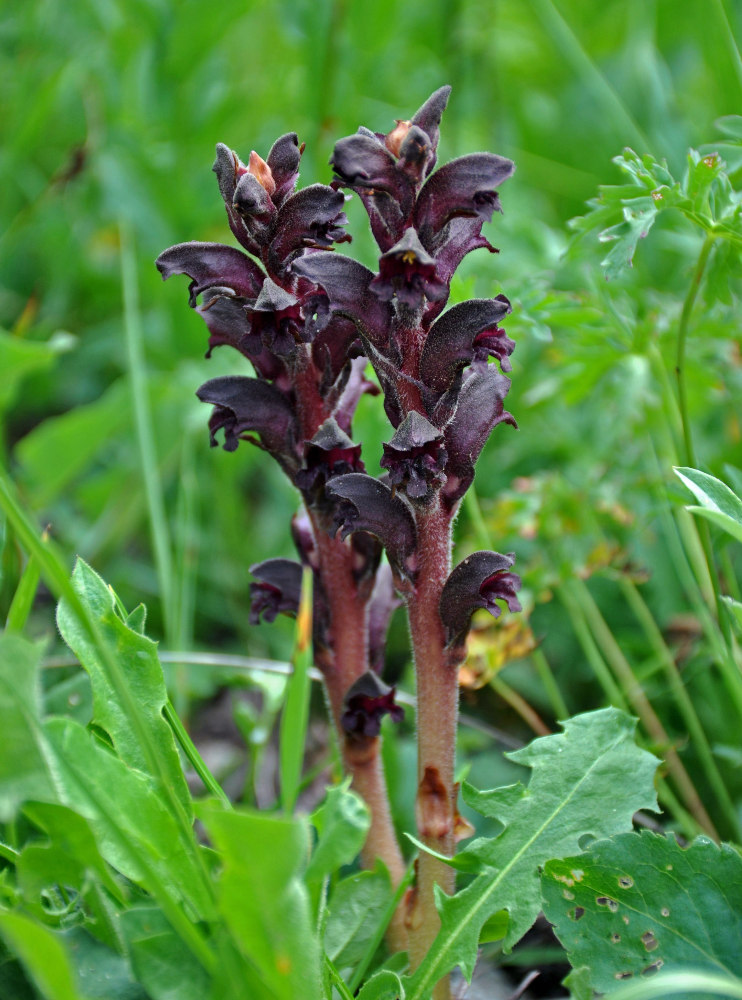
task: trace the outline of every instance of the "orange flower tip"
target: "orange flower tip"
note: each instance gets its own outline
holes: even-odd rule
[[[250,154],[248,164],[247,171],[254,176],[270,196],[276,191],[276,184],[271,169],[266,162],[258,153],[253,150]]]
[[[395,157],[398,157],[401,144],[406,136],[411,126],[411,121],[395,119],[396,123],[395,128],[386,135],[384,141],[387,148]]]

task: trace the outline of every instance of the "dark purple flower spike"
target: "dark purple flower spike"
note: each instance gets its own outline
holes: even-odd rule
[[[347,693],[344,701],[345,709],[341,718],[341,725],[347,735],[357,739],[378,737],[383,717],[388,714],[394,722],[400,722],[404,716],[404,709],[394,702],[395,689],[388,686],[373,672],[367,670],[351,687]]]
[[[390,442],[383,445],[384,454],[379,465],[389,470],[389,477],[392,487],[401,487],[412,501],[426,500],[434,489],[446,482],[445,468],[447,456],[442,432],[416,411],[411,411],[400,424]]]
[[[398,574],[414,582],[417,566],[415,519],[411,507],[399,495],[395,495],[384,483],[368,475],[357,472],[329,480],[326,488],[327,496],[335,501],[335,527],[343,539],[354,532],[367,532],[377,537],[384,547],[391,564]]]
[[[224,429],[224,448],[228,451],[235,451],[241,439],[260,445],[272,453],[290,468],[298,465],[298,461],[293,452],[294,434],[294,419],[290,403],[280,390],[272,384],[259,379],[237,376],[228,376],[210,379],[197,390],[197,397],[203,402],[213,404],[215,408],[209,423],[212,447],[217,445],[216,434],[219,429]],[[259,435],[260,443],[246,434],[252,430]]]
[[[257,579],[250,583],[251,608],[249,619],[250,624],[258,624],[261,619],[266,622],[273,622],[279,613],[293,616],[297,614],[300,601],[302,581],[302,565],[296,561],[282,558],[273,558],[251,566],[250,573]]]
[[[511,611],[522,611],[516,593],[521,587],[520,577],[509,571],[515,560],[513,552],[506,555],[491,551],[479,551],[474,553],[457,566],[448,577],[441,594],[439,609],[446,635],[447,647],[463,653],[472,615],[479,608],[487,609],[494,617],[499,617],[501,609],[494,601],[503,600]]]

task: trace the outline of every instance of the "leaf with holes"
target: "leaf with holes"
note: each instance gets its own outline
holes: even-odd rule
[[[574,967],[589,966],[592,990],[605,993],[615,990],[623,981],[644,979],[686,969],[742,976],[742,857],[731,847],[700,838],[684,849],[674,839],[645,831],[623,834],[593,844],[586,853],[546,864],[541,883],[545,910]]]
[[[525,748],[507,756],[532,770],[531,782],[483,792],[464,786],[464,798],[468,805],[505,825],[499,836],[477,840],[454,860],[455,866],[479,873],[473,881],[451,898],[439,892],[437,902],[441,917],[441,930],[420,967],[406,983],[408,1000],[423,1000],[434,984],[457,963],[469,979],[473,972],[481,929],[490,916],[500,910],[508,910],[509,925],[503,948],[510,949],[533,924],[541,907],[538,869],[550,859],[572,852],[583,836],[604,837],[630,828],[633,813],[642,808],[657,809],[653,782],[657,759],[634,744],[635,720],[615,708],[609,708],[571,718],[564,723],[564,732],[537,739]]]

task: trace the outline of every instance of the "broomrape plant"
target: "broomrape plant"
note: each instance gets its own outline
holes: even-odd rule
[[[464,660],[471,617],[476,608],[520,610],[513,555],[481,550],[451,570],[451,528],[460,500],[473,481],[475,463],[495,425],[516,422],[504,408],[513,342],[499,325],[512,308],[505,296],[467,301],[446,309],[452,277],[464,256],[478,247],[496,253],[481,229],[500,207],[497,188],[513,174],[513,162],[489,152],[463,156],[435,169],[440,122],[451,88],[442,86],[409,120],[399,120],[388,135],[364,129],[337,142],[331,158],[335,181],[295,190],[302,149],[294,133],[279,137],[265,159],[253,151],[245,165],[227,146],[218,145],[215,168],[232,232],[246,252],[219,244],[183,243],[164,252],[156,263],[164,277],[184,273],[191,277],[190,302],[209,326],[209,349],[229,344],[252,363],[256,376],[213,378],[198,390],[199,399],[214,406],[209,425],[213,445],[220,431],[227,452],[246,439],[270,453],[302,494],[303,506],[292,527],[301,563],[275,558],[252,567],[252,621],[298,612],[303,565],[313,570],[313,657],[322,672],[346,767],[373,820],[363,853],[367,866],[382,857],[397,884],[404,867],[391,825],[379,755],[380,721],[386,713],[397,721],[403,714],[379,676],[388,619],[399,598],[406,604],[417,680],[418,768],[416,811],[419,838],[426,847],[449,858],[453,853],[458,821],[454,767],[459,664]],[[454,870],[426,851],[420,857],[416,885],[390,934],[393,946],[404,948],[408,931],[412,967],[421,964],[439,924],[433,898],[434,884],[452,893]],[[377,378],[392,431],[380,464],[388,471],[380,480],[367,474],[352,432],[352,416],[362,393],[379,391],[364,373],[369,362]],[[332,248],[346,242],[343,187],[355,192],[364,204],[380,254],[378,274]]]

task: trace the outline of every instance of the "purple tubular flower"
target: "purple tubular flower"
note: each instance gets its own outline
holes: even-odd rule
[[[447,453],[443,443],[443,434],[422,415],[416,411],[411,411],[405,417],[397,429],[391,441],[383,445],[384,454],[379,465],[389,470],[389,478],[393,487],[402,487],[411,500],[426,500],[432,490],[446,482],[445,468],[447,459]]]
[[[390,562],[398,574],[414,582],[417,568],[416,545],[417,541],[414,515],[409,504],[382,482],[368,475],[360,473],[352,473],[329,480],[326,487],[327,496],[335,501],[336,507],[334,518],[336,529],[343,539],[355,532],[367,532],[377,537],[386,550]]]
[[[464,380],[458,396],[456,411],[444,430],[444,440],[447,452],[446,470],[447,480],[442,490],[442,497],[448,507],[452,507],[462,497],[473,481],[476,462],[493,428],[503,422],[518,427],[511,413],[504,410],[503,401],[510,387],[510,380],[498,372],[495,366],[488,366],[484,372],[471,371]]]
[[[270,351],[281,357],[287,357],[294,353],[297,342],[301,342],[304,323],[299,300],[268,277],[264,282],[259,295],[253,304],[246,307],[251,323],[251,331],[247,343],[251,351],[257,354],[263,345]]]
[[[266,622],[273,622],[278,614],[282,613],[293,617],[297,614],[300,600],[302,580],[302,569],[301,564],[293,560],[281,558],[273,558],[251,566],[249,571],[257,580],[250,583],[251,606],[249,620],[250,625],[258,624],[261,619]]]
[[[322,184],[314,184],[291,195],[283,203],[275,223],[275,233],[268,247],[266,257],[269,269],[280,272],[287,268],[293,258],[308,248],[325,249],[336,243],[352,242],[352,237],[342,228],[348,223],[343,208],[345,199],[342,193]]]
[[[233,202],[238,180],[247,169],[234,151],[222,143],[218,143],[216,149],[216,157],[212,170],[216,173],[220,192],[224,201],[230,227],[234,235],[244,248],[259,257],[260,246],[245,226],[244,221],[235,210]]]
[[[216,432],[224,428],[224,448],[228,451],[235,451],[241,438],[258,444],[252,437],[246,436],[246,431],[255,431],[259,436],[261,446],[278,457],[282,458],[289,466],[298,464],[291,450],[294,438],[293,413],[288,399],[272,384],[259,379],[237,376],[211,378],[197,390],[197,396],[202,402],[211,403],[215,408],[209,422],[212,448],[217,445]]]
[[[378,737],[383,717],[388,714],[394,722],[399,722],[404,716],[404,709],[394,702],[395,689],[388,686],[374,672],[366,671],[349,689],[344,700],[345,710],[341,718],[341,726],[349,737],[358,739]]]
[[[380,274],[371,282],[370,287],[374,294],[383,300],[389,301],[395,296],[401,302],[413,309],[419,307],[425,298],[434,301],[445,299],[448,294],[448,287],[437,278],[435,260],[426,251],[413,228],[408,228],[398,242],[380,258]]]
[[[473,613],[480,608],[485,608],[495,617],[499,617],[501,609],[494,601],[503,600],[511,612],[523,610],[515,594],[521,587],[520,577],[509,571],[515,560],[514,552],[504,555],[491,551],[479,551],[474,553],[453,569],[444,585],[439,604],[439,611],[446,635],[447,647],[462,652]]]
[[[251,361],[257,372],[264,378],[275,379],[285,372],[284,362],[264,348],[259,337],[254,340],[251,336],[251,326],[246,309],[252,306],[252,301],[233,296],[230,289],[214,287],[209,290],[209,298],[204,297],[205,301],[196,307],[196,311],[204,319],[209,331],[208,349],[205,357],[210,357],[212,351],[215,347],[227,345],[234,348]]]
[[[238,249],[217,243],[194,242],[175,245],[161,253],[155,263],[164,280],[176,274],[185,274],[192,279],[189,289],[189,304],[195,308],[199,294],[214,286],[230,287],[237,296],[252,298],[258,295],[265,275],[257,264]]]
[[[375,275],[355,260],[332,253],[314,252],[295,259],[292,264],[292,271],[323,290],[327,300],[327,308],[330,312],[352,320],[361,335],[376,347],[384,347],[388,341],[392,313],[389,304],[381,300],[368,289]]]
[[[455,159],[445,164],[428,178],[419,195],[414,212],[415,226],[424,245],[427,246],[452,218],[460,216],[476,216],[485,221],[490,221],[495,210],[501,210],[496,188],[511,176],[514,170],[513,162],[491,153],[475,153]]]
[[[305,443],[303,467],[296,474],[295,483],[305,494],[309,493],[322,495],[322,488],[332,478],[354,472],[364,472],[365,468],[360,457],[361,445],[356,445],[340,427],[332,417],[324,422],[311,440]]]
[[[457,376],[466,365],[472,364],[481,370],[485,368],[489,355],[499,359],[504,370],[510,370],[509,356],[516,345],[498,326],[499,321],[511,311],[510,301],[504,296],[500,295],[493,299],[475,299],[454,306],[437,319],[429,331],[420,359],[419,376],[422,382],[436,393],[444,393],[454,385]]]
[[[402,603],[396,592],[391,567],[386,561],[379,565],[376,575],[373,591],[369,602],[368,623],[369,665],[377,674],[381,674],[384,666],[386,639],[390,621],[393,613]]]
[[[434,92],[417,111],[411,121],[411,125],[419,127],[426,133],[429,139],[432,156],[426,168],[426,173],[430,172],[435,165],[437,148],[439,140],[439,128],[442,115],[446,107],[451,90],[450,85],[445,85]]]
[[[275,190],[271,198],[278,208],[283,202],[294,190],[298,176],[298,170],[301,157],[304,147],[299,145],[296,133],[287,133],[275,141],[267,157],[267,163],[275,184]]]

